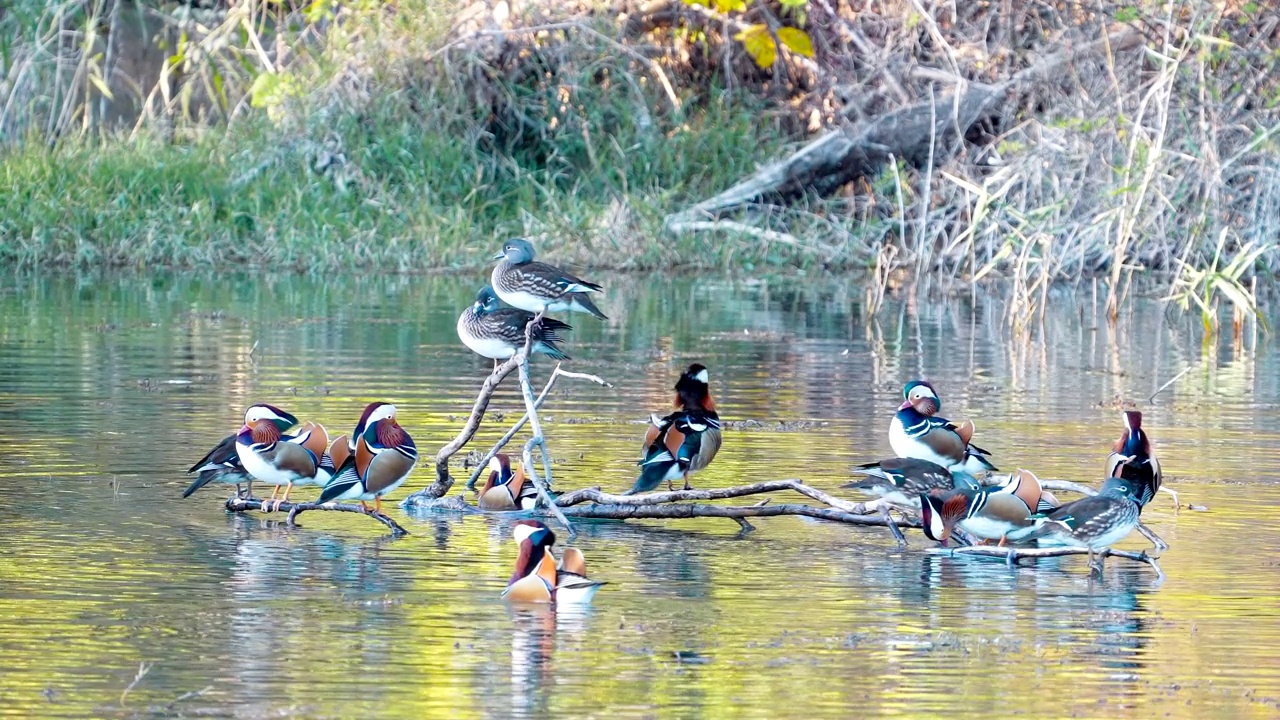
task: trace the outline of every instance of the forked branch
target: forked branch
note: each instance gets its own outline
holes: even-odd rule
[[[390,529],[394,538],[410,534],[406,530],[390,517],[380,512],[366,511],[361,505],[341,504],[336,502],[320,503],[308,502],[300,503],[284,502],[277,509],[274,502],[269,502],[273,512],[287,513],[286,524],[293,526],[298,515],[311,510],[355,513],[371,517]],[[245,498],[233,496],[226,501],[226,510],[234,512],[241,512],[263,509],[264,501],[254,498]]]

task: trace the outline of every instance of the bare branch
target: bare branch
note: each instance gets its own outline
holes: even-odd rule
[[[373,518],[391,530],[394,537],[401,537],[410,533],[388,516],[380,512],[366,511],[362,506],[334,502],[322,503],[294,503],[287,502],[280,504],[277,512],[287,513],[286,523],[291,526],[296,525],[295,518],[304,511],[323,511],[356,513]],[[234,512],[242,512],[262,509],[263,501],[258,499],[246,499],[233,496],[226,501],[226,510]],[[275,504],[271,502],[273,509]]]
[[[950,556],[969,555],[1000,558],[1005,560],[1011,567],[1023,559],[1029,559],[1057,557],[1073,555],[1090,555],[1089,549],[1082,547],[1064,547],[1030,548],[986,546],[971,546],[967,547],[951,548],[937,547],[928,549],[930,554]],[[1157,582],[1163,582],[1166,576],[1158,564],[1157,559],[1144,552],[1136,552],[1106,548],[1091,552],[1093,556],[1101,558],[1112,556],[1126,559],[1150,565],[1156,572],[1158,577]]]

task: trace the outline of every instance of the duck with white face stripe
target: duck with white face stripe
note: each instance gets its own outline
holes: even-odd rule
[[[396,418],[396,407],[390,403],[374,402],[366,407],[348,443],[350,452],[322,492],[319,503],[342,500],[358,500],[366,512],[381,512],[381,499],[403,483],[416,464],[418,453],[411,437],[399,424]],[[372,501],[376,504],[371,511],[366,501]]]
[[[307,422],[297,434],[290,435],[285,432],[298,425],[297,417],[272,405],[257,403],[246,410],[243,426],[235,437],[235,449],[240,464],[246,472],[256,480],[275,486],[271,497],[262,503],[263,511],[271,511],[270,503],[275,502],[274,510],[287,500],[294,485],[323,485],[328,482],[334,470],[332,461],[327,452],[328,434],[323,425]],[[285,487],[284,496],[276,499],[281,486]]]
[[[665,480],[670,490],[675,479],[684,479],[684,489],[690,489],[689,476],[707,467],[715,457],[722,444],[721,424],[709,386],[709,372],[703,364],[695,363],[682,373],[675,386],[674,406],[676,411],[662,418],[653,415],[644,441],[645,457],[638,463],[642,470],[628,494],[653,491]]]
[[[529,603],[589,604],[604,582],[591,580],[586,576],[585,557],[576,547],[565,548],[563,560],[557,561],[553,553],[555,535],[542,522],[531,520],[520,520],[513,526],[513,536],[520,550],[515,569],[502,596],[509,601]]]
[[[903,391],[904,399],[891,422],[889,433],[890,445],[899,457],[925,460],[952,470],[962,470],[972,475],[997,470],[986,458],[989,452],[969,443],[975,429],[973,424],[967,421],[959,425],[935,416],[942,403],[931,384],[925,381],[915,380],[906,384]]]

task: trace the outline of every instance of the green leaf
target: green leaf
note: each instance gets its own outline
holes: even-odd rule
[[[267,72],[263,72],[256,77],[250,88],[251,105],[256,108],[261,108],[271,104],[281,85],[281,80],[278,74]]]
[[[1137,19],[1139,15],[1137,8],[1127,7],[1117,9],[1115,16],[1116,22],[1126,23],[1131,22]]]
[[[780,0],[780,3],[783,8],[790,10],[801,9],[807,7],[808,0]]]
[[[101,94],[109,100],[115,100],[109,88],[101,76],[97,73],[91,73],[88,77],[90,81]]]
[[[814,50],[810,36],[803,30],[797,28],[787,27],[782,27],[777,30],[778,39],[787,47],[792,51],[805,57],[814,57]]]
[[[733,37],[742,42],[746,50],[753,58],[760,68],[771,68],[777,59],[777,48],[765,24],[755,24],[746,28]]]

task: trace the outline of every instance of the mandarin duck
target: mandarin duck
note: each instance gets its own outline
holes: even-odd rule
[[[1033,516],[1034,530],[1026,539],[1037,539],[1041,545],[1063,545],[1089,548],[1091,563],[1093,551],[1109,546],[1123,539],[1135,529],[1139,522],[1140,507],[1138,502],[1142,489],[1125,478],[1111,477],[1104,482],[1098,494],[1068,503],[1046,513]]]
[[[381,512],[381,499],[401,485],[411,472],[418,459],[418,453],[412,439],[396,420],[396,407],[390,403],[374,402],[366,407],[347,444],[348,454],[322,492],[318,503],[343,500],[358,500],[366,512],[371,511],[366,502],[372,500],[376,504],[371,512]]]
[[[985,543],[997,539],[1001,547],[1010,541],[1017,542],[1026,539],[1037,526],[1032,518],[1042,493],[1038,479],[1029,471],[1019,469],[1005,486],[990,486],[979,489],[968,489],[922,495],[922,525],[927,536],[945,546],[956,526]]]
[[[689,476],[707,467],[716,455],[722,444],[721,424],[709,386],[709,374],[707,368],[694,362],[679,378],[675,386],[674,406],[676,411],[662,418],[652,414],[644,442],[646,456],[637,463],[643,469],[627,495],[651,491],[665,480],[670,490],[675,479],[683,478],[685,491],[690,489]]]
[[[511,306],[537,314],[565,311],[589,313],[601,319],[608,319],[592,302],[587,294],[603,290],[602,286],[579,278],[557,267],[534,261],[534,249],[526,239],[516,238],[506,241],[502,251],[493,257],[500,260],[492,271],[491,284],[498,297]]]
[[[604,582],[590,580],[586,575],[585,560],[578,548],[565,548],[563,559],[558,563],[552,551],[555,540],[555,534],[541,522],[532,520],[520,520],[513,526],[513,536],[520,549],[515,569],[502,595],[504,599],[518,602],[572,604],[589,604]]]
[[[294,485],[324,485],[331,479],[335,467],[327,451],[329,443],[327,432],[323,426],[312,422],[305,423],[295,435],[284,434],[299,423],[296,417],[276,407],[266,404],[258,404],[246,409],[244,425],[236,436],[236,451],[241,464],[250,475],[257,480],[274,486],[271,498],[262,502],[261,510],[271,512],[269,504],[273,502],[275,511],[287,500]],[[284,497],[277,498],[280,486],[285,486]]]
[[[861,490],[884,500],[887,504],[897,507],[921,509],[920,496],[935,491],[945,492],[963,489],[979,489],[981,485],[964,471],[953,471],[929,461],[913,458],[891,458],[879,462],[862,464],[853,471],[857,474],[866,475],[865,479],[846,484],[841,487]]]
[[[1142,413],[1138,411],[1124,411],[1125,431],[1115,443],[1107,461],[1107,477],[1121,478],[1130,482],[1139,510],[1152,500],[1162,485],[1162,472],[1158,461],[1155,456],[1149,439],[1142,427]]]
[[[526,327],[535,317],[534,313],[517,308],[500,308],[498,298],[491,287],[486,285],[479,292],[475,302],[460,315],[457,324],[457,334],[464,344],[479,355],[496,361],[509,359],[524,347],[526,339]],[[544,354],[558,360],[570,359],[555,343],[562,341],[561,332],[572,330],[571,326],[561,321],[550,318],[544,318],[531,329],[533,341],[531,352],[537,354]]]
[[[186,498],[199,489],[212,482],[220,484],[236,484],[236,498],[242,497],[241,484],[249,484],[248,492],[251,497],[253,477],[244,469],[238,455],[236,445],[236,435],[232,434],[225,438],[187,471],[200,473],[197,477],[184,491],[182,497]]]
[[[528,510],[536,507],[538,500],[538,493],[533,483],[529,482],[520,466],[513,473],[509,457],[505,454],[498,454],[489,460],[490,475],[478,495],[477,504],[481,509],[499,511]]]
[[[969,420],[957,425],[935,415],[942,404],[931,384],[914,379],[903,387],[904,401],[899,407],[891,423],[889,434],[891,447],[899,457],[927,460],[951,469],[961,469],[972,475],[997,470],[987,459],[988,452],[970,443],[975,427]]]

